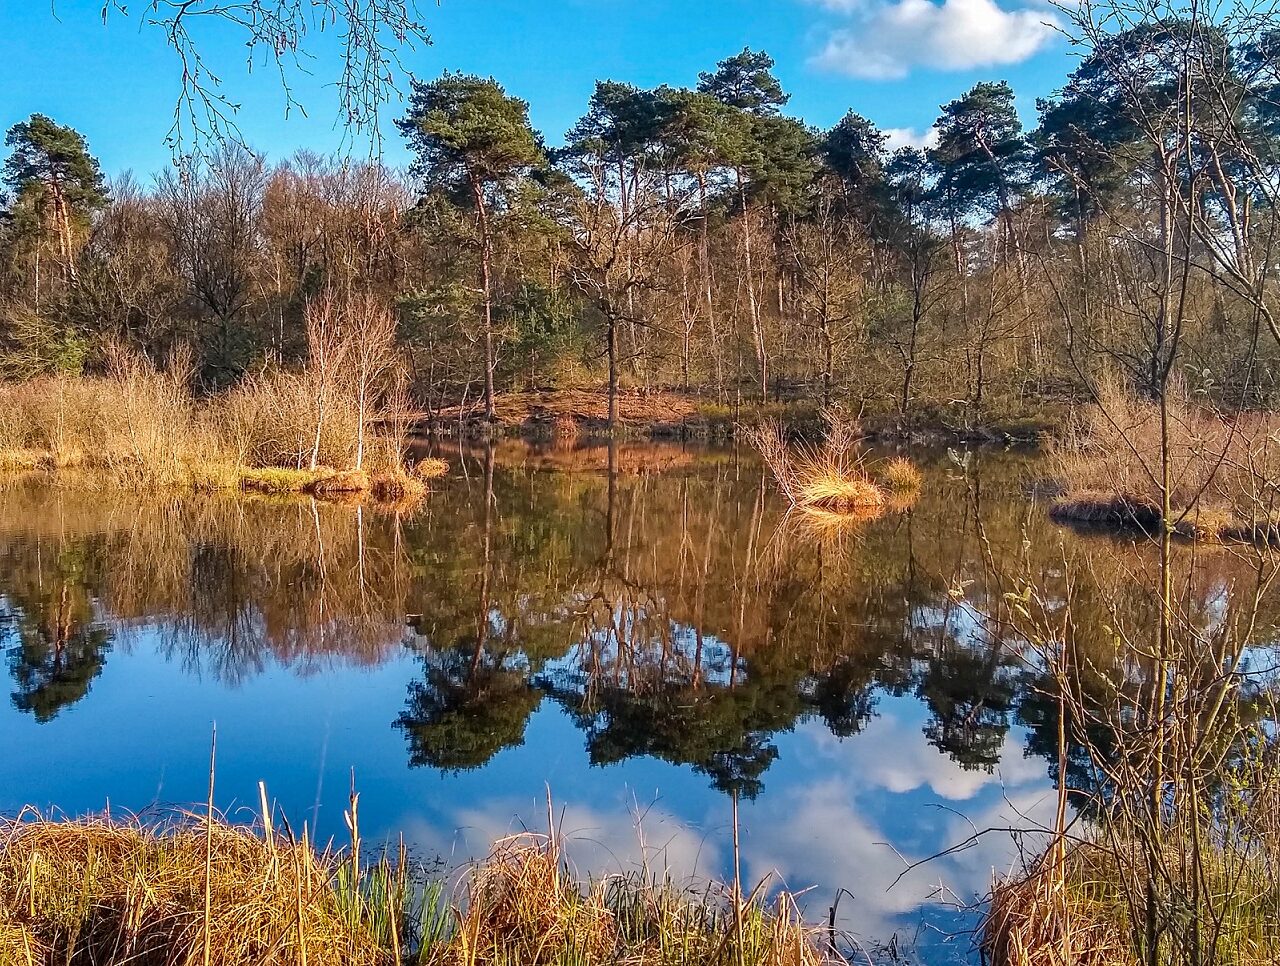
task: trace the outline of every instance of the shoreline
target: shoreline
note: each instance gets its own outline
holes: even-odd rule
[[[426,494],[429,482],[447,475],[448,462],[429,456],[411,467],[369,473],[362,470],[340,470],[330,467],[303,469],[283,467],[254,467],[214,464],[198,467],[185,467],[164,478],[157,478],[141,467],[103,467],[81,462],[61,465],[52,453],[35,454],[30,460],[20,464],[0,452],[0,483],[36,481],[57,487],[74,486],[89,490],[114,489],[130,492],[176,492],[265,497],[307,496],[323,502],[340,503],[367,499],[375,505],[393,507],[414,503]]]
[[[480,404],[453,405],[412,417],[409,424],[420,438],[459,436],[473,438],[518,436],[538,440],[619,438],[661,441],[694,440],[728,441],[735,437],[737,426],[752,426],[766,419],[777,419],[792,433],[803,436],[819,433],[823,425],[821,408],[815,401],[799,399],[781,402],[745,403],[738,407],[719,404],[700,394],[664,390],[623,392],[618,397],[618,427],[611,435],[608,422],[608,396],[604,390],[560,390],[502,393],[495,399],[495,421],[485,420]],[[1066,419],[1049,407],[1037,414],[958,423],[939,413],[892,413],[863,415],[859,420],[862,438],[871,442],[926,445],[965,444],[1038,447],[1043,440],[1061,429]]]

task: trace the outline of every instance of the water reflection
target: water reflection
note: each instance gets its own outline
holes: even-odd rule
[[[335,833],[349,767],[364,773],[362,811],[425,845],[473,850],[511,829],[512,814],[545,815],[532,801],[548,780],[569,805],[568,827],[582,830],[584,868],[635,854],[629,801],[662,828],[663,861],[722,873],[729,796],[744,803],[745,857],[753,876],[779,869],[792,887],[820,886],[818,916],[840,885],[860,896],[842,911],[859,931],[881,936],[903,927],[941,877],[955,894],[970,897],[1011,854],[1007,839],[929,867],[892,893],[884,892],[909,859],[925,857],[981,827],[1027,823],[1052,806],[1058,727],[1053,689],[1011,625],[985,621],[1017,581],[1034,579],[1049,601],[1075,601],[1058,618],[1091,686],[1110,695],[1142,682],[1142,662],[1116,650],[1112,627],[1148,620],[1153,604],[1141,545],[1081,539],[1060,530],[1024,494],[1033,463],[999,453],[937,462],[917,503],[843,533],[797,533],[754,464],[722,453],[699,458],[607,451],[572,457],[594,471],[564,475],[500,450],[469,455],[416,514],[309,503],[197,498],[148,499],[14,486],[0,491],[0,641],[11,677],[12,711],[0,715],[0,739],[15,751],[0,769],[0,808],[51,802],[76,811],[110,800],[137,809],[157,797],[196,799],[209,718],[228,736],[226,787],[247,801],[258,777]],[[1225,552],[1188,559],[1180,586],[1209,639],[1232,621],[1232,589],[1250,578],[1248,558]],[[1274,640],[1275,608],[1268,603],[1251,639]],[[1083,790],[1091,779],[1077,750],[1069,762],[1068,779]]]

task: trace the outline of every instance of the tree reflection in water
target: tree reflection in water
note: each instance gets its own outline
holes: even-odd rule
[[[924,736],[966,768],[992,770],[1012,726],[1028,729],[1028,752],[1057,762],[1057,701],[1012,627],[993,626],[979,615],[996,611],[1013,570],[1034,574],[1049,598],[1072,599],[1069,639],[1098,692],[1113,693],[1142,678],[1141,661],[1115,652],[1108,633],[1118,586],[1133,586],[1123,601],[1135,621],[1152,601],[1136,574],[1140,546],[1064,534],[1023,493],[1028,460],[996,453],[931,468],[919,503],[840,533],[837,540],[792,529],[757,465],[729,453],[659,461],[675,469],[662,475],[630,472],[628,452],[614,448],[581,456],[595,472],[548,473],[507,443],[459,459],[456,474],[412,514],[313,503],[193,497],[145,500],[16,486],[0,491],[0,626],[18,708],[44,722],[88,695],[111,647],[133,647],[139,627],[158,632],[165,656],[232,687],[273,665],[304,674],[336,664],[374,667],[410,650],[420,669],[393,724],[404,733],[411,767],[478,769],[504,748],[520,745],[533,713],[547,700],[580,729],[591,763],[605,765],[644,755],[694,769],[727,794],[758,796],[779,753],[775,736],[818,720],[837,738],[853,738],[875,715],[880,695],[915,696],[925,710]],[[1209,627],[1231,608],[1232,557],[1188,569],[1184,587]],[[1086,789],[1084,761],[1069,758],[1069,779]],[[1272,606],[1256,630],[1261,644],[1276,624]]]

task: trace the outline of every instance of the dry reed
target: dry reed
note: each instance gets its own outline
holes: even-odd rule
[[[701,966],[817,966],[825,961],[813,930],[803,924],[792,898],[784,892],[770,908],[755,894],[735,903],[728,888],[707,887],[699,892],[682,889],[665,877],[647,878],[643,875],[614,875],[582,886],[561,862],[555,842],[544,836],[520,835],[498,842],[489,856],[474,867],[466,881],[467,899],[452,946],[438,961],[495,966],[548,966],[571,963],[586,966],[697,964]]]
[[[375,489],[401,500],[418,489],[406,481],[402,455],[406,420],[394,345],[394,319],[372,300],[325,295],[307,306],[309,354],[305,364],[294,368],[268,367],[245,377],[237,386],[218,396],[202,399],[192,392],[193,370],[189,356],[178,352],[161,368],[136,352],[107,347],[103,375],[87,377],[54,376],[0,384],[0,471],[84,471],[76,480],[94,480],[139,489],[181,486],[203,491],[237,488],[255,492],[345,495]],[[386,476],[376,489],[366,474]]]
[[[923,482],[922,474],[913,462],[906,458],[901,456],[891,458],[878,467],[877,474],[878,481],[883,488],[893,494],[914,493],[919,491]]]
[[[755,426],[742,428],[743,435],[760,453],[781,491],[794,506],[836,513],[860,513],[881,508],[885,502],[885,491],[867,474],[857,450],[857,428],[852,421],[837,413],[827,411],[828,433],[821,446],[789,443],[784,428],[775,420],[766,420]]]
[[[419,460],[410,470],[411,475],[416,479],[422,481],[437,479],[446,476],[449,470],[449,463],[442,459],[430,457]]]
[[[0,902],[7,924],[0,936],[13,952],[27,945],[42,952],[36,962],[123,964],[134,966],[191,966],[203,962],[206,937],[212,949],[212,961],[227,966],[391,966],[390,958],[363,921],[346,910],[335,886],[338,860],[317,853],[308,845],[263,838],[251,830],[189,817],[178,817],[161,825],[125,824],[96,820],[51,822],[23,819],[0,827]],[[211,848],[206,884],[206,845]]]
[[[1128,914],[1116,884],[1116,868],[1106,866],[1105,854],[1082,847],[1070,850],[1064,855],[1053,849],[1027,874],[996,885],[981,927],[981,943],[986,961],[995,966],[1139,966],[1131,947]]]
[[[1274,482],[1280,475],[1280,417],[1270,413],[1244,413],[1228,418],[1201,404],[1176,387],[1170,391],[1167,404],[1170,528],[1193,539],[1253,539],[1271,532],[1280,509],[1280,491]],[[1115,528],[1131,527],[1151,532],[1163,527],[1163,476],[1160,457],[1161,411],[1155,404],[1137,398],[1116,382],[1103,382],[1097,400],[1049,450],[1055,478],[1065,494],[1050,507],[1054,516],[1062,520]]]
[[[728,887],[707,887],[701,892],[678,888],[667,878],[616,875],[582,885],[562,862],[554,840],[525,834],[503,840],[461,876],[453,902],[440,878],[411,880],[403,847],[395,858],[358,862],[359,835],[353,794],[350,852],[322,854],[275,831],[271,818],[252,829],[184,814],[154,822],[44,821],[30,814],[0,827],[0,961],[7,965],[202,966],[208,943],[208,961],[223,966],[377,966],[445,964],[472,966],[613,966],[619,964],[726,966],[816,966],[827,961],[814,931],[803,924],[794,900],[784,892],[769,908],[756,894],[734,901]],[[262,788],[264,815],[272,815]]]

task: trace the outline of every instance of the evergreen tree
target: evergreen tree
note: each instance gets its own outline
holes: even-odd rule
[[[507,94],[496,81],[471,75],[447,74],[431,83],[414,83],[408,113],[398,124],[417,157],[412,171],[430,187],[447,192],[458,204],[472,207],[478,227],[481,251],[482,329],[486,418],[495,419],[494,378],[496,359],[492,266],[495,232],[494,217],[507,208],[529,174],[547,163],[543,145],[528,121],[528,103]]]
[[[774,59],[764,52],[754,52],[748,47],[741,52],[720,62],[714,72],[705,72],[699,75],[698,91],[712,96],[727,106],[761,116],[776,114],[789,100],[791,96],[784,92],[780,82],[772,72],[775,65]]]
[[[3,182],[15,193],[17,205],[27,205],[36,212],[40,231],[52,230],[57,234],[62,269],[69,280],[76,278],[75,254],[76,235],[84,229],[93,213],[107,206],[108,195],[98,162],[89,152],[85,138],[71,127],[60,125],[44,115],[34,114],[30,119],[11,128],[4,143],[13,151],[4,165]]]
[[[1000,217],[1006,229],[1006,254],[1012,246],[1011,210],[1017,195],[1026,188],[1030,178],[1030,150],[1015,108],[1012,88],[1005,82],[980,82],[963,96],[945,105],[936,124],[939,133],[938,144],[928,154],[938,173],[938,194],[951,209],[953,223],[983,212]]]

